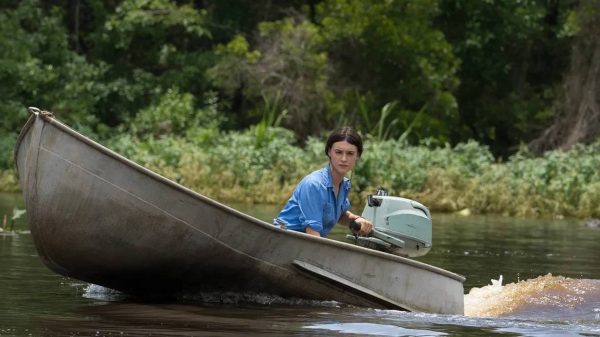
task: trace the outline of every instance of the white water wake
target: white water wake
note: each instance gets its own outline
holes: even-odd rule
[[[547,319],[566,319],[592,321],[600,321],[600,280],[582,279],[575,279],[548,274],[533,279],[502,285],[502,276],[497,280],[492,280],[492,284],[484,287],[471,289],[465,297],[465,315],[473,317],[543,317]]]

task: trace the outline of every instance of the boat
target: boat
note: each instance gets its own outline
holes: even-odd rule
[[[41,259],[48,268],[61,275],[131,294],[175,294],[201,292],[229,292],[271,294],[287,298],[336,301],[356,306],[445,314],[464,314],[464,276],[408,258],[343,242],[292,231],[260,220],[209,198],[172,181],[126,158],[73,130],[48,112],[29,107],[31,115],[21,131],[15,149],[15,160],[34,244]]]

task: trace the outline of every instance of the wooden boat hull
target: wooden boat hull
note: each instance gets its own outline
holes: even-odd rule
[[[207,291],[262,292],[288,297],[338,301],[354,305],[448,314],[463,314],[463,277],[447,271],[412,260],[344,243],[291,231],[286,231],[221,204],[162,177],[77,133],[52,117],[33,110],[33,114],[21,132],[15,151],[16,162],[34,242],[41,258],[48,267],[59,274],[130,293],[171,293]]]

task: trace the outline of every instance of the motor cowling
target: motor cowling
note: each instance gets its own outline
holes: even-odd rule
[[[355,235],[347,235],[348,239],[359,245],[406,257],[418,257],[427,254],[432,246],[432,222],[431,215],[427,207],[413,200],[387,195],[384,190],[380,189],[374,194],[368,196],[367,203],[361,216],[373,223],[373,231],[369,237],[359,237]]]

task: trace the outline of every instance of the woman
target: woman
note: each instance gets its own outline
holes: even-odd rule
[[[361,228],[355,232],[360,235],[368,235],[372,229],[371,222],[349,211],[350,205],[348,197],[351,186],[350,180],[344,176],[352,170],[356,162],[361,156],[363,149],[362,140],[359,134],[353,129],[349,127],[343,127],[332,132],[326,141],[325,152],[329,159],[327,166],[310,174],[303,178],[278,216],[275,223],[285,225],[287,229],[304,232],[308,234],[323,237],[327,236],[337,222],[347,226],[353,221],[357,222]]]

